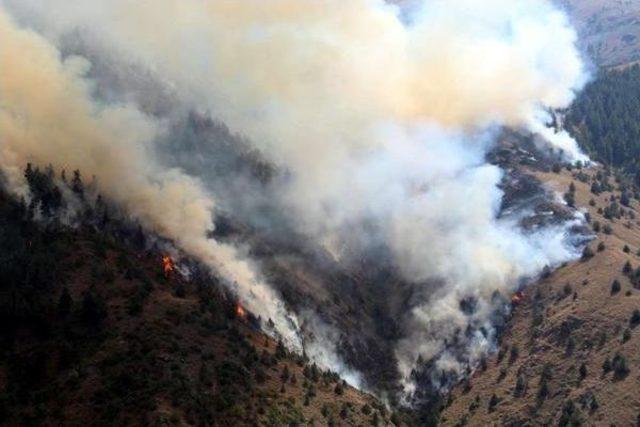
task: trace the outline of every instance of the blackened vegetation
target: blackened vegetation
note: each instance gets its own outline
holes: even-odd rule
[[[260,321],[248,312],[240,319],[235,298],[221,287],[218,279],[198,263],[185,257],[180,262],[191,271],[188,280],[177,274],[166,276],[162,269],[162,242],[119,214],[118,210],[93,191],[91,183],[84,184],[80,172],[72,173],[72,177],[28,166],[24,172],[30,191],[30,201],[17,200],[0,188],[0,391],[0,425],[248,425],[255,422],[265,425],[300,425],[310,420],[302,414],[319,400],[325,402],[327,420],[343,420],[346,424],[373,423],[388,424],[389,417],[400,417],[367,396],[365,408],[353,402],[354,393],[334,373],[321,371],[315,364],[302,374],[307,358],[289,353],[281,342],[277,343],[259,334]]]

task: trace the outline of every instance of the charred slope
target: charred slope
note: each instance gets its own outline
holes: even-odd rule
[[[412,308],[424,303],[444,283],[436,280],[428,284],[414,284],[407,282],[395,268],[390,254],[382,246],[355,251],[359,256],[337,260],[326,251],[289,229],[285,235],[292,237],[286,239],[252,224],[229,218],[219,218],[216,238],[243,242],[252,248],[251,257],[259,260],[270,283],[277,287],[284,299],[298,313],[311,312],[339,334],[334,343],[337,351],[348,365],[363,374],[368,387],[379,392],[401,392],[395,351],[399,340],[405,337],[409,328]],[[506,131],[499,143],[491,153],[489,160],[505,170],[502,188],[505,194],[500,215],[518,217],[524,229],[534,229],[573,218],[574,210],[560,203],[534,174],[540,171],[550,169],[558,157],[539,148],[531,138]],[[414,376],[420,388],[413,403],[430,413],[437,405],[441,387],[447,388],[458,379],[454,376],[438,376],[437,383],[433,383],[434,369],[432,360],[424,360]],[[455,354],[465,354],[465,331],[460,331],[459,339],[452,340],[449,350],[455,350]],[[503,309],[495,312],[495,326],[499,333],[509,310]],[[576,244],[582,244],[589,230],[575,229]],[[507,308],[511,294],[495,297],[506,304],[498,304]],[[460,301],[460,311],[467,310],[466,301]],[[391,394],[393,402],[399,396]]]
[[[307,364],[305,357],[291,354],[281,345],[258,331],[256,319],[239,309],[234,298],[217,285],[217,280],[192,261],[184,260],[191,273],[188,279],[163,267],[162,251],[135,226],[95,209],[85,212],[76,228],[60,225],[55,212],[59,207],[55,190],[44,174],[36,173],[37,188],[43,191],[28,205],[0,192],[0,425],[161,425],[297,425],[305,423],[344,425],[388,424],[392,415],[375,399],[344,384],[337,375]]]
[[[640,409],[637,381],[640,343],[637,327],[640,321],[639,262],[640,232],[637,191],[624,177],[609,175],[604,169],[595,168],[586,170],[564,170],[559,173],[536,173],[540,179],[558,192],[571,193],[572,183],[575,188],[573,196],[565,196],[578,206],[588,211],[596,238],[585,252],[582,260],[565,266],[525,290],[523,302],[514,310],[498,351],[468,381],[458,386],[451,395],[441,420],[443,425],[636,425]]]

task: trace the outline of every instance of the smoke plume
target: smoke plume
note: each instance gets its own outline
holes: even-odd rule
[[[270,288],[259,279],[250,263],[246,262],[235,248],[207,239],[207,233],[213,229],[212,215],[213,201],[197,180],[185,175],[178,170],[162,170],[155,164],[150,144],[161,130],[160,124],[131,105],[108,106],[94,102],[89,95],[91,83],[83,78],[89,64],[81,58],[72,57],[62,61],[59,52],[43,38],[30,31],[19,29],[0,8],[0,166],[16,189],[22,184],[22,171],[27,162],[43,165],[51,164],[58,169],[86,171],[95,176],[100,192],[119,204],[133,217],[139,220],[149,229],[173,241],[181,248],[212,266],[237,290],[243,302],[258,315],[276,322],[278,330],[293,347],[300,348],[295,319],[289,316]]]
[[[565,243],[569,223],[531,233],[522,232],[514,218],[499,218],[502,171],[484,159],[500,127],[513,127],[537,134],[569,161],[586,159],[569,135],[548,128],[548,111],[568,106],[587,78],[567,18],[547,0],[415,0],[405,8],[379,0],[153,0],[0,0],[16,19],[41,34],[17,29],[5,14],[0,22],[2,65],[0,77],[0,132],[3,168],[15,169],[30,159],[95,173],[103,191],[155,230],[222,271],[241,288],[241,295],[265,303],[249,305],[260,315],[280,319],[280,333],[294,334],[281,304],[234,248],[207,240],[213,202],[198,180],[175,170],[165,170],[152,161],[162,120],[139,111],[161,111],[160,105],[139,105],[140,94],[130,93],[130,104],[108,106],[92,100],[90,83],[83,78],[89,64],[73,56],[62,60],[57,50],[69,37],[83,37],[94,51],[134,66],[167,91],[170,103],[212,116],[243,136],[270,162],[287,173],[271,196],[272,203],[285,210],[295,230],[326,248],[340,262],[374,245],[385,245],[406,280],[424,287],[425,298],[412,309],[411,327],[397,349],[399,368],[408,388],[416,358],[436,359],[440,369],[458,371],[490,349],[495,290],[508,294],[522,277],[533,277],[546,265],[556,265],[575,256],[575,250]],[[474,326],[471,334],[464,357],[447,353],[447,344],[458,331]],[[471,297],[479,302],[472,314],[460,312],[459,301]]]

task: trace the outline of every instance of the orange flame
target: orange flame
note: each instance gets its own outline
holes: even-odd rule
[[[236,308],[236,312],[237,316],[241,318],[245,318],[246,317],[246,313],[243,307],[239,304],[237,304]]]
[[[172,259],[168,256],[163,256],[162,262],[163,266],[163,270],[165,277],[167,277],[174,271],[174,267]]]
[[[522,291],[519,291],[514,294],[513,295],[511,299],[511,303],[514,307],[515,306],[519,305],[522,301],[524,297],[524,295]]]

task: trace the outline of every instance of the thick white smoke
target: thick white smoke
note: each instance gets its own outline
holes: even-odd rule
[[[80,58],[72,58],[62,61],[59,52],[47,41],[33,32],[18,28],[0,7],[0,167],[15,188],[22,186],[22,170],[28,161],[42,166],[52,164],[56,169],[79,170],[96,177],[99,190],[151,230],[173,241],[187,252],[198,257],[222,274],[225,280],[237,290],[243,304],[265,319],[272,318],[278,330],[293,347],[300,347],[295,319],[288,315],[282,303],[235,248],[207,239],[207,233],[213,229],[212,215],[213,201],[197,181],[176,170],[162,170],[154,162],[150,144],[161,129],[160,124],[130,105],[107,106],[94,103],[89,94],[92,83],[83,78],[89,64]]]
[[[501,126],[524,128],[540,135],[570,160],[585,159],[571,138],[546,127],[546,110],[566,107],[586,78],[576,46],[576,37],[565,16],[546,0],[414,0],[406,11],[381,0],[153,0],[0,0],[24,21],[55,41],[71,33],[86,34],[118,55],[145,68],[174,92],[182,104],[208,112],[248,138],[268,159],[291,173],[281,196],[299,230],[330,248],[338,259],[353,240],[363,240],[361,223],[375,223],[375,236],[363,236],[386,243],[407,280],[420,283],[435,279],[447,282],[414,311],[414,332],[397,350],[401,371],[406,379],[418,355],[426,359],[442,352],[451,336],[470,322],[489,324],[491,294],[497,289],[508,293],[520,277],[533,275],[546,265],[555,265],[576,255],[564,243],[565,226],[527,236],[513,222],[496,220],[502,195],[497,186],[503,176],[499,168],[486,164],[485,155],[492,142],[492,131]],[[459,299],[474,295],[481,302],[472,320],[460,313]],[[478,353],[491,346],[491,336],[476,339]],[[440,363],[453,362],[444,356]]]

